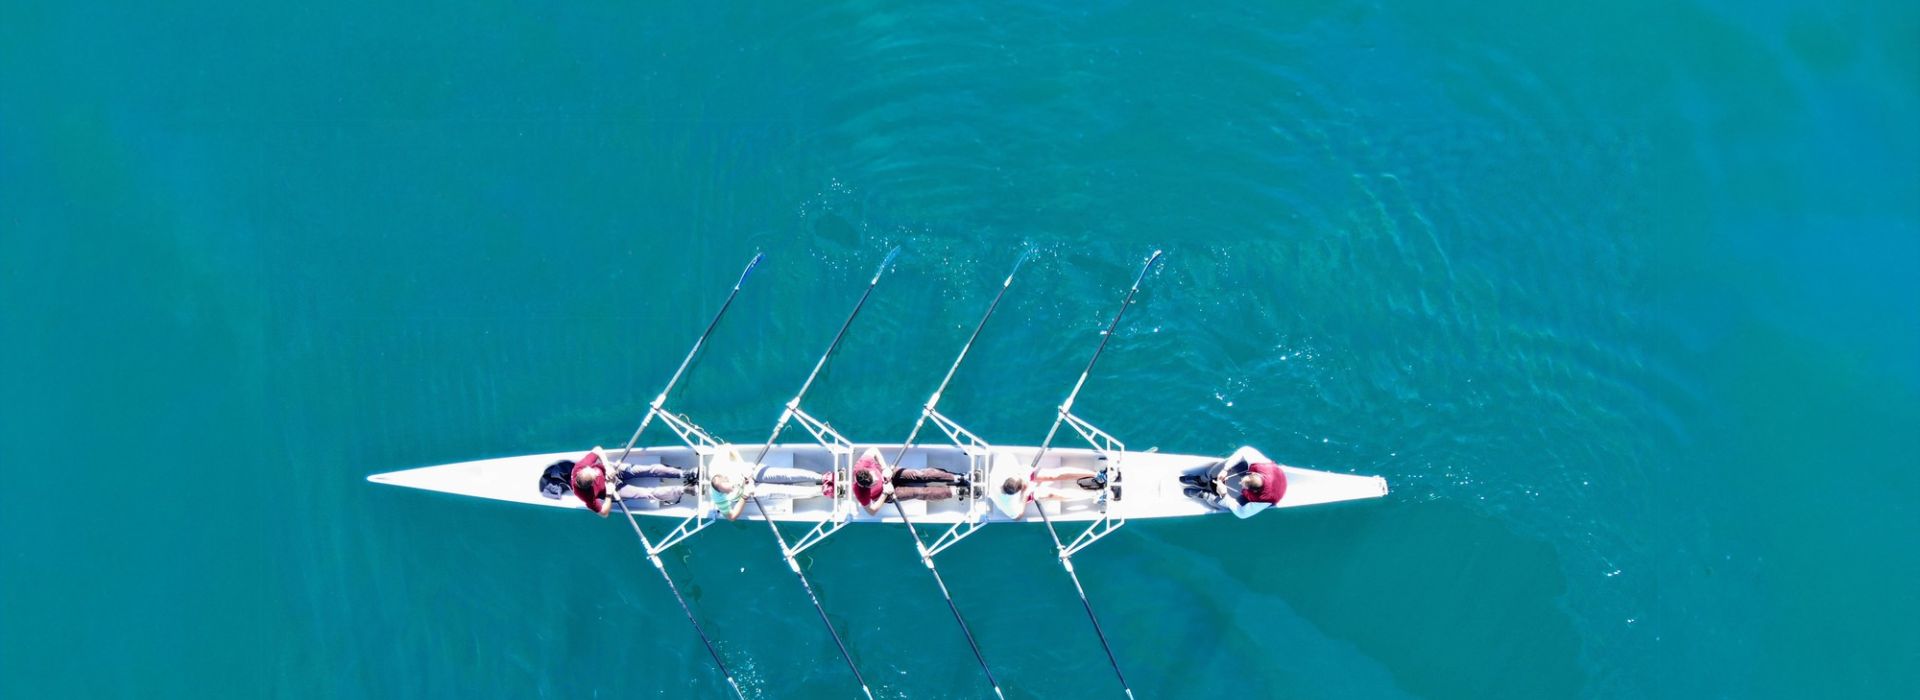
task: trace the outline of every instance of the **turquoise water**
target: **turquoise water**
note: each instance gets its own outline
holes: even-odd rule
[[[1037,443],[1140,259],[1167,249],[1078,406],[1133,447],[1220,454],[1249,443],[1293,465],[1386,475],[1395,490],[1385,501],[1200,522],[1134,523],[1076,560],[1140,697],[1913,697],[1920,692],[1915,426],[1919,425],[1920,11],[1901,3],[1351,4],[1199,9],[1152,3],[906,7],[860,2],[722,10],[464,3],[150,7],[7,3],[0,13],[0,474],[0,697],[718,697],[721,680],[622,523],[367,485],[372,471],[621,441],[754,250],[769,255],[673,403],[725,438],[761,440],[887,247],[907,249],[808,402],[857,440],[899,440],[1020,248],[1037,252],[946,398],[951,413],[1000,443]],[[1041,529],[1007,526],[956,546],[941,566],[1011,697],[1117,697],[1117,687]],[[862,668],[883,697],[981,697],[979,671],[902,533],[850,530],[809,554],[809,572]],[[704,532],[668,564],[755,697],[846,697],[856,689],[761,525],[739,522]]]

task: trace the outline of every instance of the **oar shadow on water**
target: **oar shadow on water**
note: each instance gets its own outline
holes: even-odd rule
[[[776,546],[766,534],[764,523],[743,521],[717,523],[661,556],[687,593],[689,601],[750,697],[842,697],[852,682],[804,595],[793,583]],[[690,629],[671,630],[665,621],[680,616],[672,600],[655,598],[649,604],[661,634],[673,634],[690,646],[689,655],[701,655]],[[699,664],[704,655],[688,657],[690,664]],[[650,568],[641,558],[635,569]],[[731,694],[721,685],[719,696]]]
[[[1091,688],[1118,693],[1118,688],[1067,579],[1056,563],[1052,542],[1038,524],[995,525],[940,555],[938,562],[951,593],[1009,698],[1085,696]],[[872,636],[886,648],[914,651],[898,657],[902,675],[912,679],[898,686],[910,697],[959,697],[990,696],[990,690],[972,657],[965,638],[941,600],[936,585],[915,554],[910,539],[889,527],[862,536],[872,543],[864,563],[847,562],[847,574],[886,577],[884,593],[874,596]],[[931,538],[935,529],[927,525],[925,534]]]

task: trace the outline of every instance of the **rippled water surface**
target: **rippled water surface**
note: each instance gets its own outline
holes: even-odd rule
[[[1297,466],[1385,475],[1387,500],[1226,520],[1133,523],[1075,560],[1140,697],[1911,697],[1919,693],[1915,426],[1919,424],[1920,14],[1906,3],[1262,4],[1239,8],[1133,3],[898,6],[857,2],[706,9],[587,4],[9,5],[0,8],[0,335],[0,697],[719,697],[721,679],[622,523],[367,485],[372,471],[621,441],[754,250],[769,254],[673,404],[726,439],[760,441],[888,247],[906,248],[807,403],[857,440],[899,440],[1020,249],[1036,251],[943,404],[991,441],[1037,443],[1141,259],[1167,249],[1077,406],[1134,448],[1221,454],[1248,443]],[[993,528],[942,556],[942,570],[1011,697],[1118,697],[1118,688],[1042,529]],[[879,696],[980,698],[986,687],[934,587],[898,530],[855,527],[807,554],[808,574]],[[753,697],[847,697],[857,689],[762,525],[712,527],[667,562]]]

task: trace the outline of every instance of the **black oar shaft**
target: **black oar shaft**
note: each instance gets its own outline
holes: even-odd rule
[[[1101,341],[1082,372],[1066,400],[1061,404],[1058,414],[1044,441],[1037,452],[1033,461],[1032,468],[1037,468],[1048,449],[1067,413],[1073,404],[1124,315],[1146,275],[1162,255],[1162,251],[1155,250],[1141,269],[1106,330],[1102,332]]]
[[[897,464],[913,444],[929,415],[941,399],[955,374],[1008,290],[1015,274],[1030,254],[1029,250],[1023,252],[1005,279],[1001,288],[996,294],[989,307],[976,326],[934,393],[933,393],[905,442],[896,454],[893,463]]]
[[[614,484],[612,498],[617,503],[639,539],[649,560],[660,574],[718,668],[737,697],[744,700],[745,696],[736,680],[658,556],[651,540],[645,533],[624,500],[619,497],[615,476],[618,472],[618,465],[624,463],[640,436],[648,426],[669,394],[688,368],[733,302],[747,277],[765,256],[757,252],[743,270],[725,301],[692,347],[666,385],[650,404],[648,410],[614,464],[603,465],[609,484]]]
[[[869,284],[811,371],[800,389],[787,405],[762,449],[755,458],[757,462],[764,463],[768,454],[787,425],[820,372],[844,338],[849,328],[868,300],[885,272],[901,251],[897,246],[889,252],[870,280]],[[837,630],[832,623],[812,586],[794,558],[788,543],[775,522],[756,495],[749,490],[748,497],[760,513],[780,547],[782,555],[803,586],[818,614],[866,697],[871,699],[873,695]]]
[[[931,397],[891,463],[897,465],[915,443],[918,435],[974,343],[1004,296],[1015,274],[1030,252],[1026,251],[1021,254],[996,295]],[[889,497],[899,517],[916,544],[916,549],[932,574],[947,604],[996,696],[1004,700],[1004,695],[967,623],[957,606],[910,519],[898,500]]]
[[[1134,696],[1126,679],[1109,644],[1092,605],[1077,575],[1069,565],[1066,568],[1083,604],[1084,609],[1097,636],[1100,640],[1104,651],[1115,674],[1127,697],[1131,700]]]
[[[841,655],[859,684],[864,695],[870,700],[874,697],[867,683],[852,659],[849,650],[828,616],[815,591],[795,560],[790,556],[786,556],[787,545],[770,516],[762,509],[762,517],[774,532],[790,567],[800,582]],[[761,508],[761,504],[756,496],[751,496],[756,508]]]
[[[993,690],[995,696],[1004,700],[1004,695],[964,617],[957,607],[941,575],[932,561],[931,554],[926,551],[924,543],[918,536],[911,521],[897,499],[889,497],[904,525],[916,543],[916,549],[920,552],[924,562],[935,579],[939,589],[979,665]]]
[[[1077,396],[1104,350],[1147,274],[1162,255],[1157,249],[1148,259],[1137,276],[1112,320],[1102,335],[1102,339],[1067,398],[1061,405],[1055,420],[1045,439],[1035,454],[1030,470],[1037,470]],[[1035,506],[1054,541],[1064,569],[1069,573],[1086,612],[1114,672],[1128,698],[1133,695],[1085,591],[1072,567],[1066,548],[1043,504],[1036,501]]]
[[[1056,545],[1063,566],[1074,584],[1089,620],[1117,678],[1128,698],[1133,698],[1133,694],[1118,663],[1115,655],[1086,593],[1072,566],[1064,545],[1043,504],[1036,501],[1035,505]]]
[[[672,578],[664,569],[664,564],[654,552],[652,544],[623,500],[619,499],[616,493],[615,498],[643,545],[650,561],[660,574],[728,684],[738,698],[745,700],[744,693],[728,667],[724,662],[712,640],[706,633]]]
[[[647,412],[623,449],[618,462],[624,463],[640,436],[653,419],[656,411],[662,404],[693,361],[737,296],[746,278],[757,266],[764,257],[764,253],[756,253],[743,270],[728,296],[662,390],[650,404]]]
[[[887,255],[870,280],[869,284],[855,306],[836,333],[827,350],[816,363],[794,399],[795,405],[806,394],[822,369],[838,347],[853,322],[858,315],[885,272],[902,250],[897,245]]]
[[[896,246],[888,254],[871,279],[869,284],[833,338],[827,349],[818,360],[794,398],[790,400],[756,459],[764,462],[767,453],[784,430],[820,372],[842,341],[851,324],[855,320],[876,287],[881,277],[900,252],[900,247]]]

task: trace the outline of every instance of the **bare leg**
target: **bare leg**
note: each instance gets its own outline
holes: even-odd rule
[[[1046,484],[1036,486],[1033,497],[1037,500],[1063,501],[1070,500],[1084,500],[1096,498],[1100,495],[1100,490],[1096,488],[1090,489],[1082,485],[1071,487],[1054,484]]]

